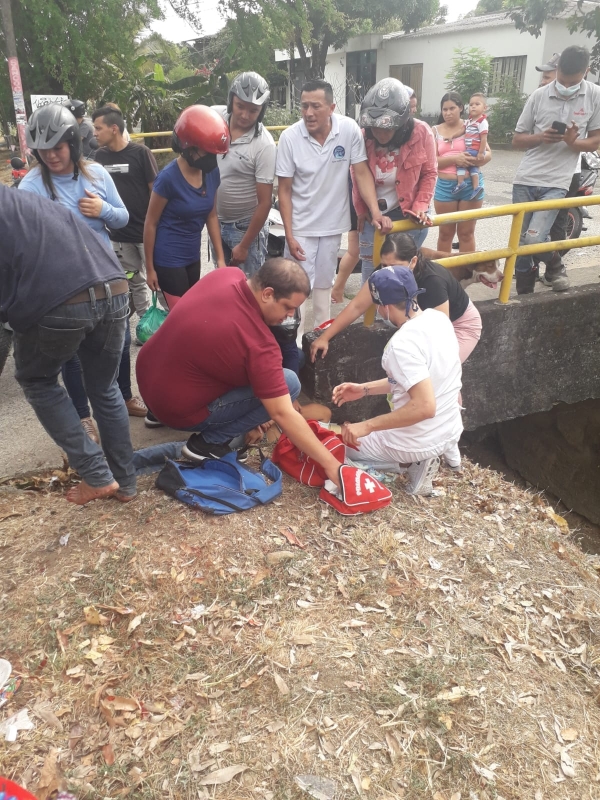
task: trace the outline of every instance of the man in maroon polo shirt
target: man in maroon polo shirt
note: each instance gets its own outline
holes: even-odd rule
[[[140,392],[156,418],[172,428],[194,432],[183,449],[185,457],[200,462],[207,458],[218,458],[241,446],[246,433],[272,419],[299,449],[320,463],[331,480],[338,484],[339,462],[316,438],[301,415],[294,410],[292,403],[301,391],[296,373],[282,368],[281,350],[268,326],[280,324],[304,302],[311,291],[306,272],[292,260],[279,258],[268,260],[249,280],[239,268],[217,269],[205,276],[182,297],[160,328],[142,348],[137,361],[137,376]]]

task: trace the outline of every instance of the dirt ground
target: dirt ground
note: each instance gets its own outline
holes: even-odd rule
[[[392,507],[369,516],[345,519],[319,501],[317,492],[285,478],[283,496],[267,507],[225,517],[210,517],[180,504],[154,488],[152,476],[142,479],[139,500],[126,506],[111,500],[74,508],[62,496],[71,478],[61,471],[0,486],[0,656],[10,660],[22,686],[0,713],[0,723],[25,708],[35,728],[20,731],[12,744],[0,736],[0,761],[4,774],[24,784],[42,800],[63,783],[83,797],[209,798],[282,800],[360,798],[455,800],[554,800],[600,798],[598,648],[600,605],[596,561],[571,544],[566,524],[539,498],[468,462],[461,476],[441,470],[437,498],[408,497],[397,479]]]

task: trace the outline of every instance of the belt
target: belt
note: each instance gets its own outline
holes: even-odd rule
[[[129,285],[127,279],[118,279],[105,283],[100,283],[88,288],[64,301],[65,304],[72,304],[104,299],[107,297],[106,286],[110,286],[110,292],[112,297],[126,293],[129,289]]]

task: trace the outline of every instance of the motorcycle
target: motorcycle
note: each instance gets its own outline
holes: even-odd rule
[[[600,169],[600,154],[593,152],[587,152],[582,154],[581,175],[576,197],[589,196],[593,193]],[[567,213],[566,238],[571,239],[579,238],[580,234],[587,229],[584,225],[584,220],[592,218],[586,206],[580,206],[568,209]]]
[[[281,215],[278,209],[277,201],[275,200],[270,211],[268,216],[269,228],[267,248],[267,258],[283,257],[285,245],[285,232]]]
[[[20,157],[14,157],[10,160],[12,180],[11,188],[18,188],[18,186],[23,177],[27,174],[28,170],[27,165]]]

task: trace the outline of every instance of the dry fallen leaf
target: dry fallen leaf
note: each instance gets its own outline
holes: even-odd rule
[[[557,525],[563,534],[569,534],[570,530],[567,521],[561,516],[555,513],[551,508],[547,508],[546,511],[547,516]]]
[[[115,756],[112,744],[107,742],[102,748],[102,754],[104,759],[107,766],[111,766],[115,761]]]
[[[274,680],[280,693],[285,696],[289,694],[289,688],[286,683],[280,675],[276,673],[273,673]]]
[[[576,740],[580,736],[577,730],[573,728],[569,728],[561,730],[561,734],[564,741],[571,742]]]
[[[252,580],[251,584],[252,588],[257,586],[268,577],[272,574],[268,568],[263,567],[258,569]]]
[[[300,646],[308,646],[316,643],[315,637],[309,634],[298,634],[292,638],[293,644]]]
[[[62,780],[58,764],[59,749],[55,748],[51,748],[44,761],[40,774],[36,795],[37,800],[47,800],[48,797],[61,788],[62,784]]]
[[[140,625],[143,620],[148,614],[145,612],[139,615],[138,615],[132,619],[128,626],[127,632],[130,633],[134,631]]]
[[[283,551],[276,551],[268,553],[265,557],[266,564],[270,566],[274,566],[296,557],[296,553],[289,551],[281,550]]]
[[[91,625],[97,626],[101,625],[100,615],[97,609],[93,606],[84,607],[84,614],[86,622]]]
[[[235,776],[248,769],[248,766],[244,764],[239,764],[216,770],[199,780],[199,785],[219,785],[227,783],[232,780]]]

